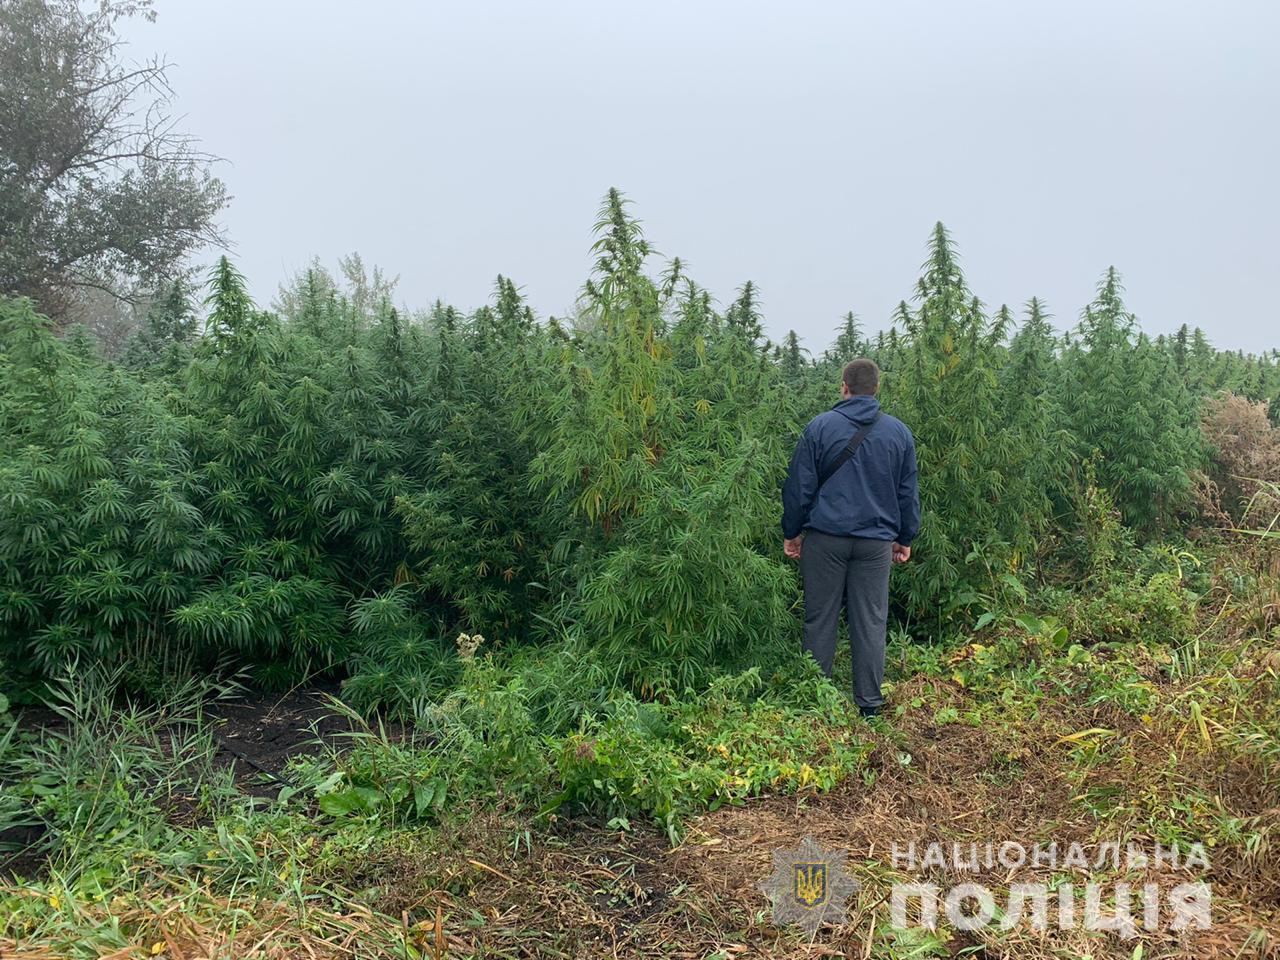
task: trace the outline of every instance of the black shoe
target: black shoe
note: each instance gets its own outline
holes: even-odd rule
[[[859,706],[858,709],[862,718],[867,719],[871,719],[880,715],[881,707],[877,706]]]

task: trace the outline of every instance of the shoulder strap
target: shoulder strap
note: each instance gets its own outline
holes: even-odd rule
[[[841,452],[823,472],[820,477],[815,493],[823,487],[826,483],[847,461],[851,459],[869,432],[881,418],[882,412],[878,410],[872,420],[856,431]]]

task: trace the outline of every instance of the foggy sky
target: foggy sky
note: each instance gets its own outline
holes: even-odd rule
[[[1199,324],[1217,346],[1257,351],[1280,345],[1274,287],[1280,250],[1280,4],[1267,0],[1195,3],[1178,0],[747,2],[552,0],[529,2],[157,0],[158,22],[127,24],[128,57],[167,54],[184,128],[229,162],[217,168],[235,198],[222,219],[256,300],[269,304],[279,283],[316,256],[329,265],[352,250],[400,278],[398,300],[422,308],[438,296],[469,310],[488,300],[496,273],[514,278],[540,315],[567,312],[589,271],[590,229],[601,197],[612,184],[626,192],[658,252],[687,260],[691,275],[724,303],[746,278],[760,286],[769,334],[776,340],[793,326],[816,354],[849,308],[873,331],[886,326],[895,303],[911,294],[932,224],[940,218],[953,232],[971,289],[991,307],[1042,296],[1060,328],[1073,325],[1108,263],[1123,272],[1129,307],[1152,335]]]

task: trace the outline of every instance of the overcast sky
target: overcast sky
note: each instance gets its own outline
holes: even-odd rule
[[[127,24],[131,56],[167,54],[185,128],[228,162],[219,168],[235,199],[223,219],[257,301],[270,303],[279,282],[317,256],[328,265],[352,250],[400,278],[399,298],[417,308],[440,296],[468,310],[487,300],[498,272],[520,283],[539,315],[567,312],[589,269],[590,228],[601,196],[614,184],[628,194],[656,250],[688,260],[692,276],[725,302],[746,278],[759,284],[771,337],[794,327],[816,353],[849,308],[872,330],[885,326],[897,301],[910,295],[932,224],[941,218],[954,234],[971,287],[991,307],[1042,296],[1061,327],[1072,325],[1108,263],[1122,270],[1129,306],[1152,334],[1200,324],[1219,346],[1254,350],[1280,346],[1275,290],[1280,252],[1280,4],[1273,0],[1175,0],[752,2],[549,0],[530,2],[157,0],[158,20]]]

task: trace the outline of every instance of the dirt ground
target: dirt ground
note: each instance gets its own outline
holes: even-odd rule
[[[217,763],[233,767],[239,790],[254,796],[275,797],[285,779],[285,768],[290,756],[316,753],[321,747],[320,741],[330,741],[350,728],[349,722],[332,708],[328,697],[338,694],[338,684],[277,692],[247,691],[243,696],[216,704],[210,712],[215,721],[214,732],[217,744]]]

